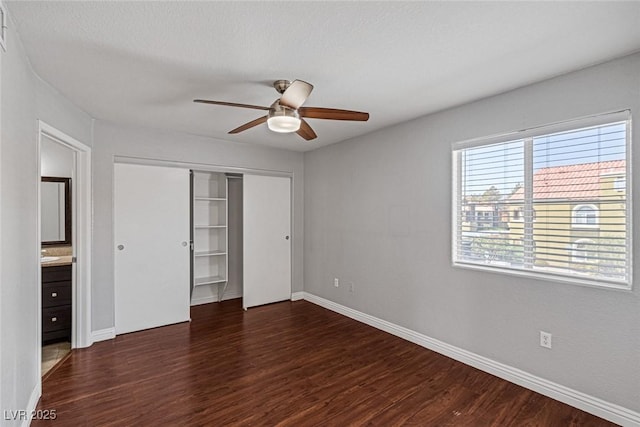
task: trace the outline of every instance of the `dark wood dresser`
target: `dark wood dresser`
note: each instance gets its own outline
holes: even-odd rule
[[[71,340],[72,300],[72,288],[71,283],[72,269],[71,265],[42,267],[42,339],[43,343],[59,341]]]

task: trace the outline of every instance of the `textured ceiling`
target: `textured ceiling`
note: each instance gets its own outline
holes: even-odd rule
[[[340,141],[417,117],[640,50],[640,2],[215,2],[5,2],[36,73],[82,109],[98,119],[221,138],[242,143],[252,143],[303,151]],[[306,105],[369,111],[371,118],[367,123],[309,120],[319,137],[309,143],[294,134],[285,135],[272,133],[263,125],[234,136],[226,132],[261,115],[261,111],[197,104],[191,100],[201,98],[269,106],[278,96],[269,82],[279,78],[307,80],[316,86]]]

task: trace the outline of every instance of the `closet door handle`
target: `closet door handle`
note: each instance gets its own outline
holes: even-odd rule
[[[288,236],[285,236],[285,240],[289,240],[290,236],[286,235]]]
[[[119,245],[118,244],[117,249],[121,251],[124,250],[124,245]]]
[[[53,298],[57,297],[57,293],[56,292],[52,292],[51,295],[52,299]]]

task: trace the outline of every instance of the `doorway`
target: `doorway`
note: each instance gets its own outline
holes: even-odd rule
[[[43,122],[39,120],[38,166],[39,177],[38,196],[38,258],[41,264],[38,273],[39,288],[37,305],[38,309],[38,364],[43,370],[43,344],[56,344],[47,349],[47,358],[57,359],[69,349],[91,346],[90,325],[90,280],[91,262],[90,258],[91,238],[91,148]]]

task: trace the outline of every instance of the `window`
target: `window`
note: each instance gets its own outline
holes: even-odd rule
[[[573,244],[572,253],[572,261],[577,263],[581,263],[583,264],[591,262],[597,262],[597,257],[596,253],[597,249],[597,246],[593,240],[589,239],[579,239]]]
[[[513,211],[513,221],[523,221],[524,218],[522,212],[522,208],[515,208]]]
[[[496,137],[453,144],[453,265],[601,286],[629,289],[631,285],[630,206],[630,171],[628,163],[630,119],[628,111],[521,132],[514,137]],[[476,213],[472,222],[468,221],[470,210]]]
[[[494,224],[493,211],[478,211],[476,212],[477,216],[477,221],[478,227],[489,228],[494,226]]]
[[[512,220],[515,222],[520,222],[524,221],[523,209],[522,207],[518,207],[513,209],[512,216],[513,214]],[[534,221],[536,220],[536,213],[535,209],[531,209],[533,222]]]
[[[467,206],[466,213],[466,222],[468,222],[470,223],[474,221],[475,213],[474,206]]]
[[[585,226],[590,227],[597,226],[598,222],[598,208],[593,205],[577,205],[573,210],[573,218],[572,222],[574,226]]]

